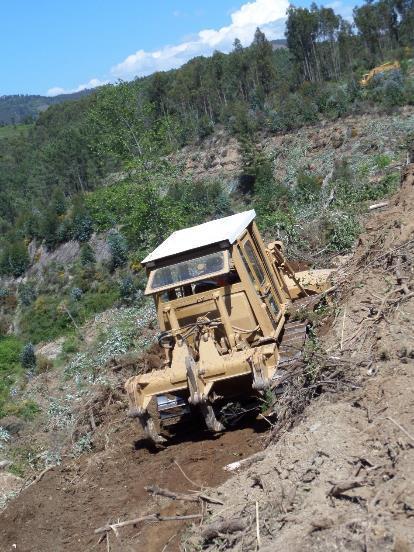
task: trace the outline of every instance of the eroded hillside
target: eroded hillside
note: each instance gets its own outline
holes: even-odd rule
[[[412,369],[413,365],[413,261],[414,165],[406,166],[401,188],[383,209],[365,220],[365,229],[351,257],[338,261],[335,288],[313,320],[316,334],[307,351],[306,364],[286,381],[286,391],[267,414],[265,419],[214,438],[194,429],[161,452],[148,450],[131,423],[126,421],[121,385],[128,370],[135,370],[137,359],[119,371],[117,360],[100,369],[94,386],[85,386],[85,374],[74,372],[75,377],[64,384],[54,373],[37,376],[29,386],[30,394],[43,393],[46,407],[50,396],[61,396],[54,409],[47,409],[49,426],[37,429],[47,439],[61,439],[61,465],[51,458],[42,472],[12,500],[0,518],[2,550],[89,550],[109,547],[112,551],[144,547],[150,550],[234,549],[247,550],[266,549],[289,546],[289,550],[326,550],[334,547],[355,550],[409,550],[414,544],[412,529],[413,491],[411,477],[414,462]],[[154,484],[178,494],[200,488],[203,494],[220,503],[216,506],[202,499],[200,504],[160,497],[151,499],[143,487]],[[95,534],[95,530],[110,523],[153,515],[160,516],[128,526]],[[223,468],[262,449],[266,449],[232,477]],[[179,517],[201,515],[201,525],[186,529]],[[34,437],[34,426],[15,437],[22,446]],[[61,385],[66,385],[67,398],[61,395]],[[144,370],[149,356],[139,361]],[[86,339],[96,339],[93,330]],[[220,488],[212,488],[228,479]]]

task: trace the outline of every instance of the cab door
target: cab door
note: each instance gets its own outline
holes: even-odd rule
[[[265,265],[258,254],[257,250],[250,234],[248,232],[240,241],[240,254],[247,271],[260,298],[266,305],[268,314],[273,326],[276,327],[282,315],[282,311],[280,307],[279,299],[272,285],[272,281]]]

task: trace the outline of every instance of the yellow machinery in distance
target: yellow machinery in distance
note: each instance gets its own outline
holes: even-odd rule
[[[139,420],[147,436],[156,444],[165,440],[159,433],[159,422],[181,419],[198,411],[203,415],[207,427],[213,431],[221,431],[225,427],[217,416],[217,405],[239,396],[259,396],[277,382],[278,369],[289,364],[299,354],[305,338],[305,325],[298,322],[288,322],[288,307],[296,301],[327,288],[330,270],[317,270],[295,273],[284,257],[281,242],[274,242],[265,247],[255,222],[255,211],[248,211],[175,232],[141,262],[146,268],[148,279],[146,294],[154,297],[161,334],[159,341],[165,352],[164,368],[130,378],[125,385],[129,402],[129,416]],[[149,410],[156,411],[155,417],[150,415]]]
[[[376,75],[394,70],[400,70],[400,64],[397,60],[392,62],[388,62],[376,67],[372,69],[367,73],[364,74],[360,81],[360,85],[364,87],[368,85],[372,79]]]

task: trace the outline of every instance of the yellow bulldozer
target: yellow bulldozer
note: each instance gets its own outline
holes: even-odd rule
[[[400,64],[397,60],[392,62],[388,62],[376,67],[372,69],[367,73],[363,75],[360,81],[360,85],[364,87],[368,85],[374,76],[394,70],[400,70]]]
[[[326,289],[331,270],[312,270],[296,273],[285,259],[281,242],[274,242],[265,246],[255,222],[255,211],[250,210],[175,232],[142,261],[146,269],[148,280],[145,293],[154,297],[160,331],[159,342],[164,351],[164,366],[160,369],[132,377],[125,384],[129,402],[129,416],[138,419],[147,437],[157,444],[166,440],[160,433],[164,426],[201,413],[208,429],[219,432],[225,429],[225,424],[218,414],[220,408],[239,397],[260,397],[268,390],[277,387],[279,374],[286,371],[301,353],[306,336],[306,323],[289,320],[289,310],[293,304],[302,302]]]

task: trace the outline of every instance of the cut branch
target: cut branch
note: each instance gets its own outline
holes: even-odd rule
[[[161,522],[162,521],[181,521],[201,518],[201,514],[182,515],[172,516],[162,516],[158,513],[149,515],[143,516],[129,520],[112,524],[108,524],[102,527],[95,529],[94,533],[97,534],[116,530],[116,529],[136,524],[145,521]]]
[[[337,497],[350,490],[367,485],[367,481],[364,479],[352,479],[350,480],[346,480],[338,482],[334,482],[330,481],[333,486],[328,493],[328,496]]]
[[[153,495],[163,496],[175,500],[187,501],[192,502],[198,502],[201,500],[214,504],[218,504],[223,505],[222,501],[201,493],[188,494],[180,493],[176,493],[171,491],[167,489],[163,489],[156,485],[145,486],[145,490]]]

